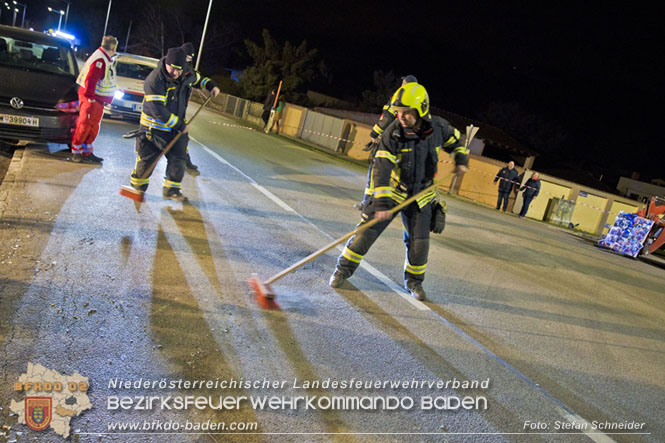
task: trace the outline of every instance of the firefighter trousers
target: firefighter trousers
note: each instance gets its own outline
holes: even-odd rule
[[[430,225],[432,216],[432,207],[431,203],[422,208],[418,207],[417,203],[413,203],[401,212],[404,229],[403,239],[406,247],[406,255],[404,269],[404,278],[406,285],[410,287],[414,285],[421,284],[424,280],[429,248]],[[376,224],[350,238],[337,262],[337,268],[345,278],[349,278],[356,270],[364,256],[376,240],[392,221],[391,219]],[[363,220],[358,227],[372,219],[375,211],[371,200],[363,216]]]
[[[147,177],[143,178],[143,176],[149,169],[165,147],[176,135],[176,133],[160,131],[152,129],[150,133],[143,133],[136,137],[136,146],[137,158],[135,168],[132,173],[130,182],[136,188],[144,191],[148,188],[150,173]],[[164,184],[164,188],[181,188],[181,183],[185,172],[187,156],[188,134],[182,134],[171,148],[165,155],[167,162]],[[148,128],[141,127],[142,131]]]

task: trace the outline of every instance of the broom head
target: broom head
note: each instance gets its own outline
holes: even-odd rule
[[[257,274],[253,274],[247,281],[250,288],[254,294],[256,300],[259,305],[260,306],[265,309],[280,309],[280,307],[274,299],[275,295],[272,289],[269,285],[262,283]]]
[[[144,202],[145,198],[144,197],[144,191],[137,190],[130,186],[126,186],[122,185],[120,189],[119,194],[123,196],[131,199],[138,202]]]

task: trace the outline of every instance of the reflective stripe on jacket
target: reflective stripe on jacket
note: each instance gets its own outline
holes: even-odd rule
[[[409,128],[404,128],[399,121],[395,121],[388,126],[381,137],[379,147],[374,160],[372,183],[373,189],[371,189],[377,210],[387,210],[429,186],[436,175],[440,150],[453,154],[456,165],[466,165],[468,161],[468,152],[460,141],[460,132],[439,116],[433,116],[431,122],[423,120],[421,129],[417,133]],[[430,203],[436,197],[433,190],[419,199],[416,204],[421,208]]]
[[[177,79],[173,79],[167,74],[165,66],[165,58],[162,58],[155,69],[150,73],[144,82],[144,91],[143,108],[140,119],[140,124],[146,127],[155,129],[166,132],[170,132],[175,128],[181,126],[184,118],[187,105],[188,93],[186,82],[182,82],[185,72]]]

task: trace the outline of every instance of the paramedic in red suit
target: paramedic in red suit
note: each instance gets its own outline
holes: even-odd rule
[[[76,129],[72,141],[72,161],[78,163],[83,161],[101,163],[103,159],[93,154],[93,143],[98,134],[105,104],[111,104],[117,85],[115,77],[115,68],[113,58],[116,52],[118,41],[114,36],[105,36],[100,47],[87,59],[77,79],[80,108]]]

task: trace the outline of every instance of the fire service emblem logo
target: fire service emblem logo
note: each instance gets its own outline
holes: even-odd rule
[[[52,397],[25,397],[25,420],[27,425],[32,429],[38,431],[45,430],[50,424],[52,416]]]

